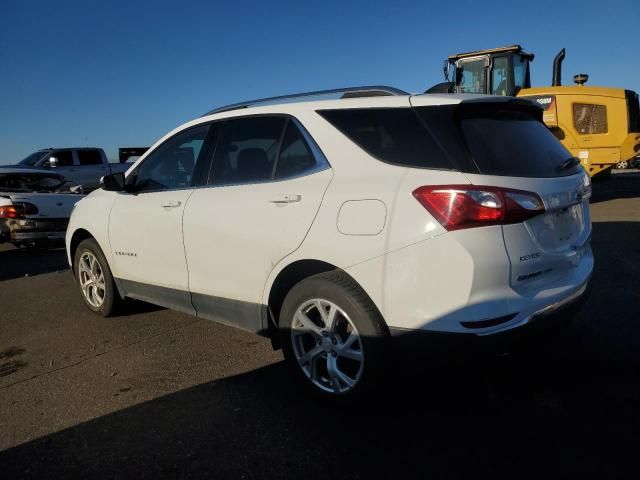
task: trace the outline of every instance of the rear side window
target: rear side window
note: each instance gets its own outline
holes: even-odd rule
[[[286,119],[281,117],[246,117],[230,120],[225,122],[220,139],[216,148],[212,169],[209,179],[209,184],[220,185],[264,182],[272,179],[278,150]]]
[[[573,108],[574,124],[575,128],[579,134],[602,134],[608,132],[607,113],[607,107],[604,105],[573,103]]]
[[[325,110],[317,112],[369,154],[384,162],[399,165],[414,167],[442,169],[451,169],[452,165],[433,137],[429,134],[413,109],[409,108],[380,108],[378,109],[357,109]]]
[[[80,165],[98,165],[102,164],[102,158],[100,152],[96,150],[77,150],[78,159]]]

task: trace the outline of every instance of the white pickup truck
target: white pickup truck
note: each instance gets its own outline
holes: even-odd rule
[[[103,150],[99,148],[74,148],[55,148],[39,150],[29,155],[16,165],[11,165],[10,168],[43,169],[47,169],[61,175],[65,178],[82,186],[85,192],[98,188],[101,177],[118,172],[124,172],[130,167],[132,163],[109,163]]]

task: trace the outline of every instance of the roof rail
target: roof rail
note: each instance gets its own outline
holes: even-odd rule
[[[342,93],[342,98],[348,98],[374,96],[386,96],[409,95],[409,93],[393,87],[378,85],[374,86],[366,86],[352,87],[306,92],[265,98],[231,104],[214,109],[204,114],[203,116],[211,115],[217,113],[250,107],[258,104],[300,98],[322,96]]]

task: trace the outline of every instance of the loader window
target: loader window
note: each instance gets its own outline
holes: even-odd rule
[[[483,58],[475,60],[461,61],[458,63],[458,67],[462,71],[458,77],[459,85],[458,85],[460,93],[472,93],[485,94],[487,91],[486,87],[487,83],[486,60]]]
[[[493,61],[491,88],[491,93],[494,95],[500,95],[504,96],[508,95],[508,64],[507,57],[496,57]]]

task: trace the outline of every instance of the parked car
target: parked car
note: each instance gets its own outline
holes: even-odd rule
[[[37,246],[48,244],[63,243],[68,222],[74,204],[83,197],[82,188],[74,182],[68,180],[59,174],[44,170],[2,169],[0,173],[0,243],[10,242],[16,246],[30,245]]]
[[[155,144],[128,173],[105,176],[104,187],[76,204],[66,236],[67,253],[84,303],[92,311],[109,317],[124,297],[132,297],[270,336],[300,380],[320,393],[349,396],[373,384],[397,339],[433,335],[489,337],[544,319],[553,320],[584,295],[593,267],[589,205],[591,186],[588,175],[543,124],[541,110],[530,102],[506,97],[451,95],[409,95],[387,87],[347,89],[343,99],[274,104],[244,103],[215,110],[172,131]]]
[[[16,165],[11,165],[10,168],[45,169],[50,169],[70,180],[82,186],[86,192],[98,188],[100,179],[105,175],[118,172],[124,172],[132,165],[128,163],[109,163],[104,151],[99,148],[86,148],[75,147],[71,148],[55,148],[39,150],[29,155]],[[3,167],[0,167],[1,172]]]

